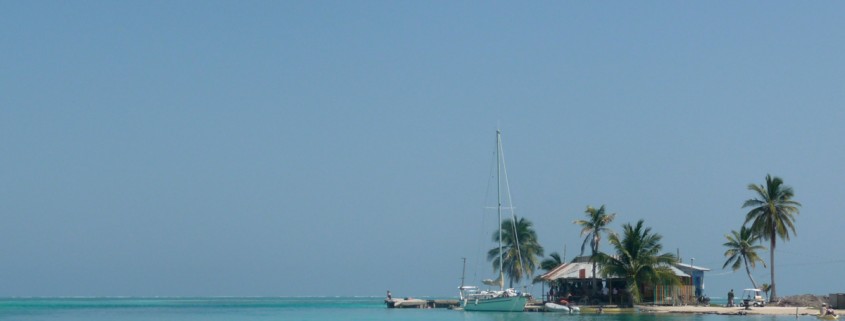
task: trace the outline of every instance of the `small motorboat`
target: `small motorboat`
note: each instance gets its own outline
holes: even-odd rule
[[[548,302],[544,304],[544,310],[547,312],[556,312],[571,313],[571,309],[565,305],[557,304],[552,302]]]
[[[544,310],[547,312],[551,312],[574,313],[578,313],[580,312],[580,308],[573,306],[569,306],[555,303],[551,302],[548,302],[544,304]]]

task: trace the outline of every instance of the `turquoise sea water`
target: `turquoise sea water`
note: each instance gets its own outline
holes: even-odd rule
[[[506,321],[710,321],[746,320],[751,321],[793,321],[796,317],[693,315],[666,315],[640,314],[618,315],[607,314],[601,315],[592,314],[570,315],[547,313],[508,313],[455,311],[446,309],[387,309],[382,302],[383,298],[18,298],[10,299],[0,299],[0,320],[39,321],[52,320],[75,321],[143,321],[162,320],[185,321],[203,320],[214,321],[222,320],[243,321],[293,320],[302,321]],[[801,320],[811,320],[807,316]]]

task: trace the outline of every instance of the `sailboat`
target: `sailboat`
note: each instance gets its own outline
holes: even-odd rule
[[[520,293],[511,288],[507,289],[504,288],[503,268],[502,233],[501,227],[502,217],[501,185],[500,172],[504,161],[503,160],[501,138],[501,131],[497,130],[496,134],[497,148],[496,157],[497,155],[497,207],[499,234],[499,275],[497,279],[493,280],[484,280],[483,283],[489,286],[498,286],[499,290],[489,290],[481,291],[478,287],[461,285],[460,290],[460,296],[462,308],[466,311],[488,311],[511,312],[520,312],[524,311],[528,298],[527,294]]]

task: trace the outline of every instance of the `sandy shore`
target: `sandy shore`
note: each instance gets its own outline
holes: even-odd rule
[[[636,306],[641,312],[660,313],[682,313],[705,314],[715,314],[736,315],[740,314],[759,315],[807,315],[816,316],[819,312],[819,308],[805,307],[779,307],[775,306],[759,307],[754,307],[747,309],[740,307],[715,307],[693,306]],[[843,312],[840,310],[836,310],[836,315]]]

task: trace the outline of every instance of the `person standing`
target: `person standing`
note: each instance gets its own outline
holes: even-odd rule
[[[733,307],[734,305],[734,292],[732,288],[727,295],[728,299],[728,307]]]

